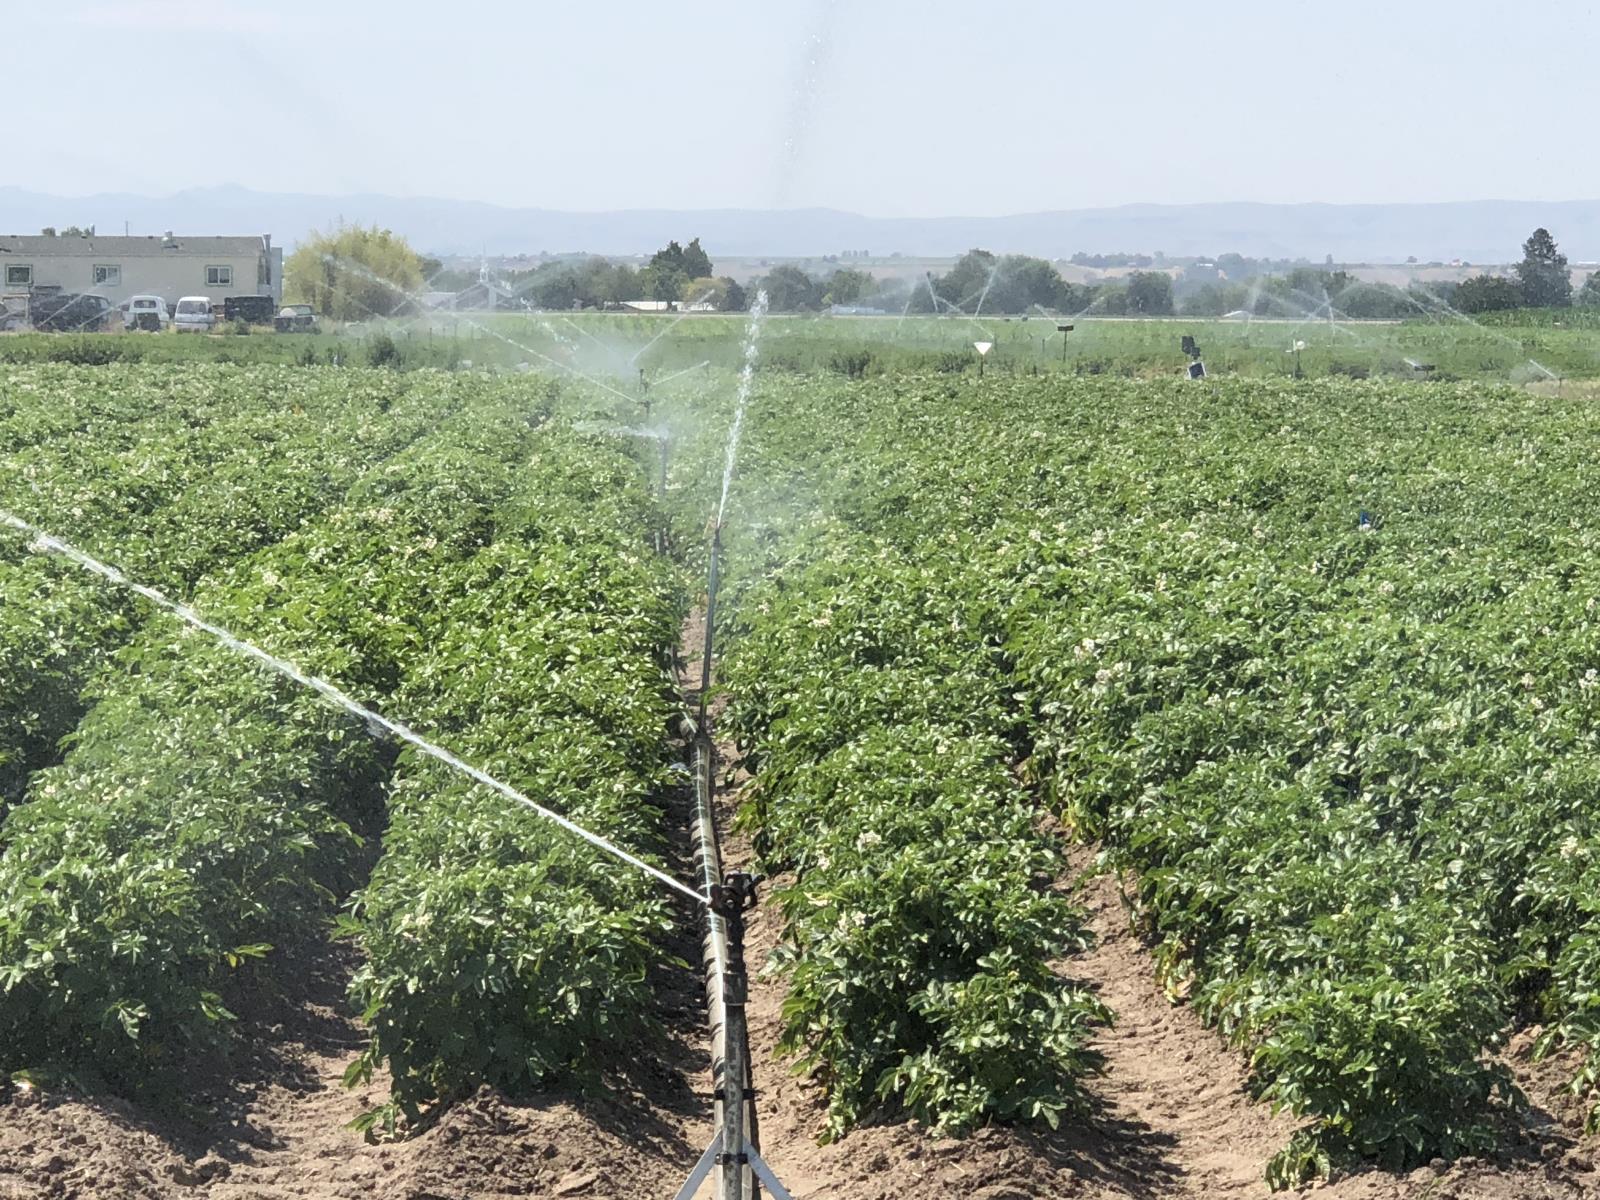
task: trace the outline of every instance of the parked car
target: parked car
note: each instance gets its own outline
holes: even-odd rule
[[[104,330],[113,307],[108,298],[96,294],[78,293],[50,289],[31,292],[28,299],[29,321],[35,330],[57,332],[98,332]]]
[[[187,332],[210,333],[215,324],[215,316],[212,310],[212,304],[209,296],[188,296],[180,299],[175,310],[173,324],[177,332]]]
[[[150,295],[137,295],[130,298],[124,306],[124,328],[133,331],[140,330],[154,332],[159,332],[166,327],[170,320],[166,303],[161,297]]]
[[[228,322],[242,321],[248,324],[260,324],[275,323],[275,305],[272,296],[248,295],[225,297],[224,304],[224,320]]]
[[[317,317],[312,306],[308,304],[292,304],[281,307],[274,321],[274,328],[277,333],[314,333],[318,331]]]

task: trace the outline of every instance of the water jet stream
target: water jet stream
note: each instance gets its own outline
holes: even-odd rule
[[[721,529],[733,474],[746,410],[753,386],[755,365],[762,320],[768,308],[768,294],[764,289],[759,292],[751,310],[744,351],[744,360],[740,375],[733,423],[731,427],[720,496],[714,529]]]
[[[123,572],[10,513],[0,509],[0,524],[31,536],[31,551],[57,554],[114,585],[130,590],[192,627],[208,635],[229,650],[260,663],[273,672],[315,692],[371,727],[381,729],[425,754],[529,810],[702,905],[709,905],[708,897],[607,840],[534,801],[516,789],[415,733],[408,726],[386,717],[350,698],[334,685],[242,639],[199,615],[193,608],[172,600],[157,590],[130,580]]]

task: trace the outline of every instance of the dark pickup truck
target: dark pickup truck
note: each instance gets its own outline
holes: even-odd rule
[[[276,333],[314,333],[318,331],[317,317],[312,306],[307,304],[291,304],[281,308],[273,322]]]
[[[224,300],[223,320],[230,323],[238,321],[253,325],[275,324],[276,305],[273,297],[256,295],[227,296]]]

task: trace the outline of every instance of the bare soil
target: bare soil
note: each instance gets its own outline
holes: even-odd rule
[[[331,948],[305,967],[303,990],[248,1023],[242,1040],[254,1050],[249,1062],[237,1064],[217,1088],[198,1094],[187,1112],[157,1111],[113,1099],[15,1092],[0,1113],[0,1197],[59,1197],[80,1200],[214,1198],[218,1200],[498,1200],[503,1197],[628,1197],[672,1194],[701,1148],[686,1132],[699,1114],[688,1084],[699,1052],[674,1036],[639,1060],[636,1076],[615,1079],[613,1093],[600,1099],[558,1095],[535,1102],[513,1101],[489,1089],[447,1110],[434,1125],[405,1140],[370,1144],[346,1125],[388,1094],[385,1079],[347,1090],[341,1078],[364,1044],[360,1026],[347,1014],[342,991],[355,962],[347,951]]]
[[[75,1200],[501,1200],[509,1197],[670,1198],[711,1136],[704,1008],[698,970],[666,972],[656,983],[663,1040],[645,1048],[605,1095],[513,1100],[487,1089],[405,1140],[370,1144],[346,1125],[386,1095],[386,1079],[348,1090],[340,1080],[363,1043],[342,995],[355,961],[349,949],[329,945],[307,953],[289,995],[265,998],[244,1020],[245,1060],[218,1064],[182,1112],[159,1111],[118,1100],[16,1089],[0,1103],[0,1199],[47,1197]],[[1148,950],[1131,930],[1114,881],[1103,875],[1090,877],[1080,893],[1098,943],[1059,968],[1093,984],[1118,1018],[1098,1039],[1108,1070],[1091,1084],[1095,1111],[1084,1124],[1055,1133],[991,1127],[963,1140],[931,1137],[912,1122],[888,1122],[856,1131],[835,1145],[817,1145],[824,1110],[819,1090],[776,1058],[783,980],[756,975],[749,1012],[764,1155],[798,1200],[983,1200],[1267,1197],[1262,1169],[1296,1124],[1250,1100],[1242,1060],[1157,986]],[[1505,1152],[1495,1159],[1441,1163],[1402,1175],[1367,1170],[1310,1190],[1326,1200],[1505,1200],[1600,1197],[1597,1146],[1581,1137],[1581,1112],[1560,1088],[1571,1064],[1529,1062],[1532,1031],[1512,1039],[1505,1056],[1530,1100],[1529,1111],[1509,1118]],[[728,824],[746,779],[733,747],[721,744],[724,866],[749,865],[750,847]],[[765,906],[753,915],[747,940],[753,973],[780,936],[777,912]],[[692,621],[684,633],[682,682],[691,698],[698,683],[701,631]],[[675,954],[697,964],[698,932],[686,906]],[[670,813],[686,851],[689,801],[684,795]],[[1080,874],[1091,855],[1074,849],[1069,874]],[[690,878],[687,852],[672,868]]]

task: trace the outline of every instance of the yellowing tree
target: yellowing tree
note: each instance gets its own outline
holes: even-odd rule
[[[314,233],[297,247],[285,266],[285,297],[288,301],[311,304],[317,311],[336,320],[356,321],[393,316],[410,310],[423,282],[421,259],[403,238],[386,229],[343,226],[326,233]]]
[[[705,276],[684,282],[680,290],[679,299],[685,305],[705,302],[720,310],[725,304],[731,279]]]

